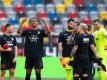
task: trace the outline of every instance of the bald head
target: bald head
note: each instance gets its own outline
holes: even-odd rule
[[[78,26],[84,31],[88,30],[88,26],[86,24],[82,23]]]

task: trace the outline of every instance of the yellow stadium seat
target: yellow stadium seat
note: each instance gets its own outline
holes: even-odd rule
[[[12,0],[2,0],[4,7],[10,6],[12,2]]]
[[[64,13],[65,11],[65,5],[63,4],[57,4],[56,7],[56,12],[59,13]]]
[[[43,40],[44,43],[47,44],[49,43],[49,38],[47,37],[46,36]]]
[[[69,5],[73,4],[73,0],[64,0],[65,7],[66,6],[70,6]]]
[[[107,19],[107,11],[101,11],[99,14],[101,19]]]

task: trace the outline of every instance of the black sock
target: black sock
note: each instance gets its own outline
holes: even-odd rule
[[[41,80],[41,73],[36,73],[36,80]]]
[[[86,77],[82,77],[81,80],[88,80],[88,78]]]
[[[74,77],[74,80],[79,80],[79,77]]]
[[[30,80],[30,78],[31,74],[26,74],[26,76],[25,80]]]

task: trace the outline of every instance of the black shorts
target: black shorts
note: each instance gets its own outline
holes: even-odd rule
[[[89,68],[88,67],[90,63],[88,62],[90,61],[84,60],[76,60],[74,61],[73,70],[73,75],[76,74],[78,74],[80,78],[81,77],[82,77],[83,74],[89,74]]]
[[[43,64],[42,57],[37,57],[33,58],[29,57],[26,57],[25,64],[25,69],[33,69],[33,67],[36,69],[42,69],[43,68]]]
[[[14,63],[12,62],[13,60],[14,59],[10,57],[6,58],[8,57],[1,57],[1,70],[8,70],[12,68],[15,69],[16,67],[16,62]]]

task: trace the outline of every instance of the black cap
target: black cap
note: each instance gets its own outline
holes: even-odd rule
[[[67,23],[74,22],[76,22],[72,19],[68,19]]]

